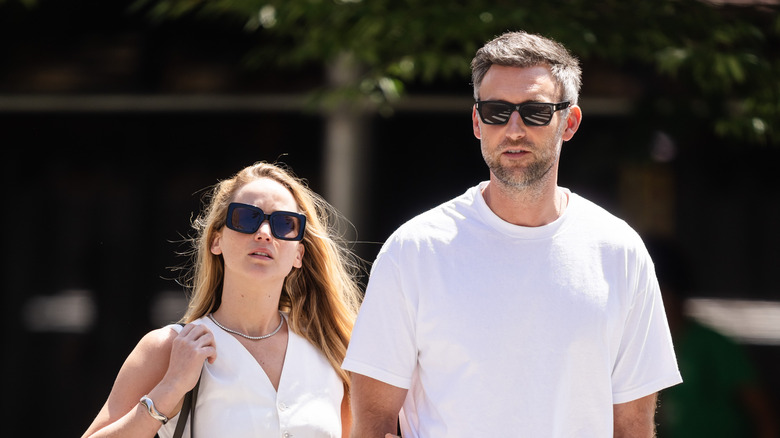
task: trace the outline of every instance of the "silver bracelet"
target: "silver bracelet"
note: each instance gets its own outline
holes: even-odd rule
[[[151,417],[155,419],[160,421],[164,425],[169,421],[168,417],[158,411],[154,405],[154,402],[147,396],[149,395],[144,395],[140,400],[140,404],[144,405]]]

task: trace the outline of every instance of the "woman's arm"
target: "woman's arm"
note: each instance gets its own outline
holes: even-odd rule
[[[147,395],[153,400],[155,408],[169,418],[173,417],[180,410],[183,397],[193,387],[199,378],[204,359],[213,362],[216,356],[213,334],[204,326],[191,324],[184,327],[178,335],[174,330],[166,328],[155,330],[145,335],[128,357],[120,370],[107,401],[82,437],[135,437],[144,436],[153,437],[163,423],[150,416],[145,407],[140,405],[139,401],[142,396]]]

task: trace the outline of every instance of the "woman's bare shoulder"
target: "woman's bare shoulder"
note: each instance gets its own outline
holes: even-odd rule
[[[170,327],[164,327],[152,330],[143,336],[128,357],[123,368],[127,366],[136,366],[138,365],[157,368],[157,365],[163,365],[163,368],[167,368],[167,366],[173,342],[178,335],[177,331]]]
[[[169,327],[164,327],[149,332],[142,337],[127,358],[118,373],[108,398],[105,404],[87,431],[84,436],[88,436],[98,430],[116,421],[132,409],[137,404],[140,397],[147,393],[161,381],[167,370],[173,342],[178,335],[176,331]]]
[[[121,393],[129,390],[132,394],[132,398],[136,398],[137,393],[148,391],[162,379],[168,368],[173,341],[177,337],[178,333],[170,327],[164,327],[150,331],[144,335],[126,359],[119,372],[113,390]]]

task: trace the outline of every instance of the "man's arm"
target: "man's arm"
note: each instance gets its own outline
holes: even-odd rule
[[[405,399],[408,390],[396,387],[372,378],[353,373],[352,377],[351,400],[353,420],[352,438],[384,438],[386,434],[396,435],[398,415]]]
[[[656,436],[655,421],[655,415],[657,404],[657,395],[655,393],[645,397],[625,403],[617,404],[613,404],[614,428],[614,438],[652,438]]]

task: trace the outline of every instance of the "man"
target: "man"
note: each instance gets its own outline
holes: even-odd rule
[[[352,372],[353,438],[372,438],[395,432],[398,417],[404,437],[653,437],[656,391],[681,382],[653,265],[638,235],[621,220],[557,184],[558,163],[563,142],[572,139],[583,117],[577,103],[581,79],[579,64],[559,43],[534,35],[516,32],[502,35],[481,48],[472,62],[475,105],[472,112],[473,130],[490,171],[490,178],[462,195],[407,222],[390,237],[378,255],[343,367]]]

